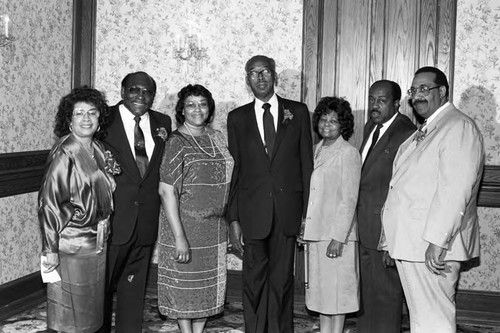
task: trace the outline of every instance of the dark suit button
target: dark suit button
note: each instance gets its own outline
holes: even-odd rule
[[[135,201],[134,204],[134,205],[139,206],[140,205],[139,201]]]

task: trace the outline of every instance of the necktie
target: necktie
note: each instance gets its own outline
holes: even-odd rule
[[[376,144],[380,134],[380,130],[383,126],[383,124],[378,124],[372,136],[372,141],[365,158],[365,162],[372,150]]]
[[[427,128],[424,132],[423,129],[426,125],[426,120],[424,120],[424,121],[419,127],[417,131],[414,136],[412,141],[416,141],[418,146],[418,143],[423,140],[427,132]]]
[[[262,107],[264,110],[263,116],[264,138],[268,155],[271,156],[272,154],[275,140],[276,132],[275,130],[273,116],[270,111],[271,105],[268,103],[264,103]]]
[[[146,171],[148,164],[148,159],[145,147],[145,141],[143,132],[139,125],[141,119],[138,115],[134,117],[135,122],[134,133],[134,146],[136,158],[136,163],[138,168],[142,178]]]

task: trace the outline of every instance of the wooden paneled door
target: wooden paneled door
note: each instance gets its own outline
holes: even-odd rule
[[[312,112],[321,97],[334,95],[346,98],[350,102],[355,118],[355,132],[350,142],[357,147],[361,146],[363,127],[367,118],[366,112],[368,89],[373,82],[382,79],[388,79],[399,83],[403,92],[401,112],[415,119],[405,92],[410,87],[414,72],[420,67],[428,65],[435,66],[444,71],[453,88],[453,72],[456,14],[457,0],[304,0],[303,61],[302,99]],[[303,282],[303,254],[299,253],[296,265],[297,285],[298,291]]]

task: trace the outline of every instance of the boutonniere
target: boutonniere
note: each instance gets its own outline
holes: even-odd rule
[[[282,123],[284,124],[293,119],[294,115],[292,114],[290,110],[286,109],[284,109],[284,118]]]
[[[156,129],[156,136],[160,137],[162,140],[166,141],[168,137],[168,133],[164,127],[161,127]]]
[[[109,150],[104,151],[105,165],[104,167],[105,171],[109,173],[109,174],[116,175],[121,173],[121,169],[119,164],[116,161],[112,154]]]
[[[420,128],[415,134],[412,141],[416,141],[416,145],[418,146],[418,145],[425,137],[427,133],[427,129],[426,128],[423,132]]]

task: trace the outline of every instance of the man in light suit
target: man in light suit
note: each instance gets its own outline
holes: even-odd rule
[[[274,59],[259,55],[251,58],[245,66],[247,83],[255,96],[255,100],[230,112],[228,116],[228,133],[229,149],[235,162],[231,186],[230,200],[228,204],[228,221],[230,221],[230,240],[235,249],[243,253],[243,299],[245,326],[245,333],[279,332],[288,333],[293,332],[293,291],[294,285],[293,270],[295,243],[307,205],[310,177],[313,168],[312,143],[309,112],[305,104],[281,98],[275,94],[274,87],[277,81]]]
[[[363,162],[357,209],[360,256],[361,302],[361,307],[357,317],[357,331],[363,333],[400,333],[403,298],[403,292],[395,264],[386,251],[377,250],[381,232],[381,224],[380,213],[386,198],[392,173],[392,165],[399,147],[409,136],[415,132],[416,128],[409,118],[398,112],[400,105],[401,89],[397,83],[389,80],[381,80],[373,83],[369,90],[369,119],[364,128],[364,139],[360,150]]]
[[[395,260],[408,306],[412,333],[437,332],[441,333],[456,332],[455,297],[461,262],[479,256],[479,232],[476,203],[484,162],[484,153],[482,137],[474,121],[454,107],[448,100],[449,88],[447,79],[443,72],[433,67],[423,67],[416,72],[408,93],[415,111],[426,121],[418,131],[401,145],[394,162],[393,173],[387,198],[382,213],[382,222],[386,240],[381,243]]]
[[[110,108],[110,124],[107,130],[108,134],[104,141],[106,148],[110,150],[120,165],[122,172],[116,178],[117,187],[114,196],[114,213],[112,217],[107,264],[107,281],[104,331],[110,332],[111,327],[112,303],[114,293],[116,290],[116,309],[115,332],[142,332],[143,307],[148,269],[157,235],[160,204],[160,198],[158,193],[159,169],[167,133],[171,132],[171,120],[167,115],[151,110],[156,91],[156,82],[146,72],[135,72],[127,75],[122,82],[121,93],[122,101]]]

